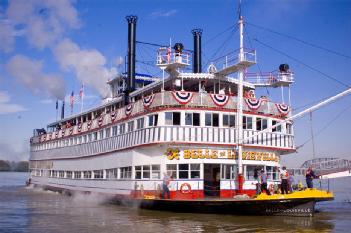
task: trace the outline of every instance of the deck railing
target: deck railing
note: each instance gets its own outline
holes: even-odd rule
[[[71,158],[88,156],[118,150],[125,149],[136,146],[145,145],[152,143],[163,143],[167,142],[186,143],[202,143],[208,145],[214,144],[228,146],[232,145],[234,146],[237,140],[236,135],[236,129],[232,128],[201,127],[185,126],[158,126],[156,127],[152,127],[140,129],[135,131],[123,134],[85,143],[43,150],[31,151],[31,159],[35,160],[46,159]],[[263,133],[251,139],[247,144],[249,145],[256,146],[273,147],[283,149],[294,149],[294,136],[289,134],[266,132],[268,133]],[[244,130],[244,138],[252,135],[257,131],[251,130]]]
[[[188,108],[199,108],[199,110],[203,110],[205,108],[209,108],[218,109],[218,106],[214,103],[209,94],[205,93],[200,93],[196,92],[193,97],[191,101],[185,105],[182,105],[175,100],[171,92],[162,92],[160,93],[156,93],[154,100],[148,110],[152,109],[161,108],[181,108],[185,106]],[[99,117],[94,119],[90,123],[90,129],[88,126],[89,122],[84,122],[81,127],[81,132],[85,132],[89,130],[96,129],[104,126],[104,125],[112,123],[110,113],[103,115],[101,125],[99,125]],[[256,114],[258,113],[266,115],[278,116],[281,114],[273,102],[263,101],[261,105],[255,112]],[[145,109],[143,105],[142,100],[140,100],[133,103],[133,108],[130,116],[143,113]],[[237,102],[237,96],[231,96],[225,106],[221,107],[221,109],[228,110],[236,110]],[[121,108],[115,111],[116,115],[115,121],[121,120],[127,117],[125,112],[125,108]],[[37,143],[40,141],[48,141],[49,137],[45,135],[37,136],[32,138],[32,143]],[[70,129],[65,129],[65,136],[77,134],[78,132],[78,125],[74,125],[72,129],[72,133],[69,133]],[[52,138],[62,138],[63,134],[63,130],[59,130],[57,136],[53,136],[56,132],[52,133]],[[243,111],[249,112],[252,111],[245,102],[243,105]],[[39,136],[41,138],[39,141]]]

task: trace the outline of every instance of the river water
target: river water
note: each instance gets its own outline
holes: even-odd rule
[[[24,173],[13,173],[1,172],[0,177],[0,232],[94,232],[175,232],[266,232],[351,232],[351,177],[330,180],[329,188],[334,191],[335,197],[334,201],[317,204],[318,213],[313,217],[294,217],[240,216],[205,214],[188,214],[143,210],[103,203],[95,196],[78,196],[72,197],[38,189],[25,188],[24,183],[28,174]],[[322,187],[327,187],[325,180]],[[315,185],[320,186],[316,181]]]

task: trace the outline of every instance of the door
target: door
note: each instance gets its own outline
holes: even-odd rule
[[[204,164],[204,195],[207,197],[219,197],[220,195],[220,164]]]

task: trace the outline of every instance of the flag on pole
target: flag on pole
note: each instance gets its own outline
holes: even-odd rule
[[[80,98],[81,106],[81,113],[83,109],[83,105],[84,93],[84,84],[82,84],[79,94]]]
[[[74,93],[72,90],[71,94],[70,99],[71,113],[73,113],[73,109],[74,99]]]
[[[84,84],[82,84],[79,94],[81,100],[84,94]]]

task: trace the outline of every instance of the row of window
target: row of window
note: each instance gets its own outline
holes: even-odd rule
[[[156,180],[161,179],[161,174],[160,165],[143,165],[141,166],[131,166],[118,168],[114,168],[102,170],[84,171],[69,171],[47,170],[36,169],[30,171],[33,176],[45,176],[55,178],[78,179],[125,179]],[[200,164],[167,164],[166,167],[167,172],[171,175],[173,179],[197,179],[201,178],[200,172],[201,166]],[[270,166],[244,165],[245,180],[256,180],[261,170],[264,169],[266,172],[268,180],[279,180],[279,169],[276,167]],[[237,179],[238,169],[237,165],[225,164],[221,164],[221,180],[233,180]],[[134,178],[133,176],[132,169],[134,169]]]
[[[43,150],[70,146],[95,141],[114,136],[120,135],[144,128],[145,126],[144,117],[107,128],[94,132],[80,136],[68,138],[46,143],[34,145],[33,150]],[[220,115],[222,119],[221,123],[222,127],[236,127],[236,116],[233,114],[226,114],[206,112],[205,115],[204,126],[216,127],[220,127]],[[278,121],[266,119],[267,118],[248,116],[243,116],[243,129],[260,131],[268,128],[270,122],[272,126],[279,123]],[[165,125],[181,125],[181,112],[165,112]],[[200,113],[189,113],[185,112],[185,125],[190,126],[201,126],[201,120]],[[158,114],[155,114],[147,116],[148,121],[147,127],[158,126]],[[288,123],[286,125],[286,134],[292,134],[292,125]],[[282,132],[282,126],[280,125],[273,129],[272,132]]]
[[[131,167],[133,166],[100,170],[86,171],[66,171],[50,170],[46,170],[34,169],[30,171],[33,176],[43,176],[55,178],[80,179],[141,179],[145,180],[150,179],[161,179],[160,165],[143,165]],[[167,164],[167,171],[169,171],[174,179],[183,179],[200,178],[200,164]],[[133,178],[132,171],[134,167],[134,176]]]
[[[114,136],[120,135],[134,131],[134,121],[129,122],[120,124],[87,134],[79,136],[68,138],[36,145],[32,148],[35,150],[41,150],[50,149],[69,146],[86,143],[92,142],[98,140],[100,140]],[[158,114],[148,115],[148,127],[157,126],[158,120]],[[136,119],[136,131],[145,127],[145,126],[143,117]]]

